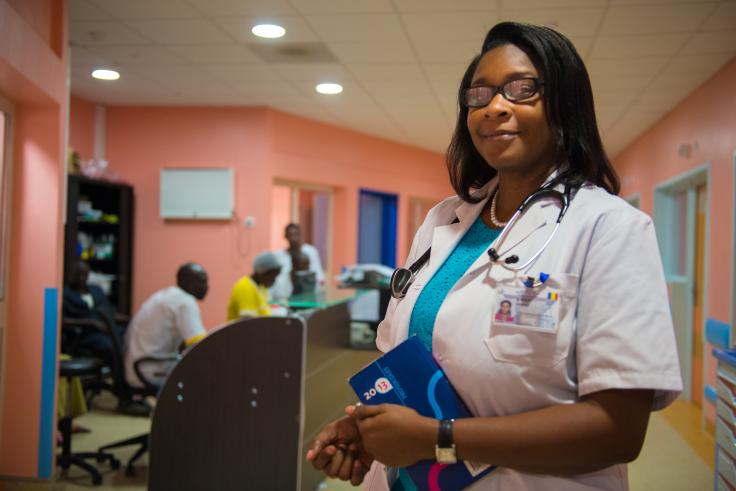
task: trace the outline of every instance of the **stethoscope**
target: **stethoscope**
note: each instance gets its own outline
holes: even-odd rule
[[[508,270],[516,272],[526,269],[541,255],[555,236],[560,226],[561,222],[569,207],[572,193],[572,186],[565,184],[563,192],[558,191],[550,186],[543,187],[531,194],[524,200],[504,227],[499,235],[493,242],[487,252],[493,264],[498,264]],[[559,202],[560,209],[553,230],[537,251],[525,262],[521,266],[515,265],[519,262],[519,258],[516,254],[501,258],[507,253],[498,253],[499,249],[515,224],[532,204],[544,198],[553,198]],[[392,297],[399,299],[404,297],[415,278],[416,274],[429,259],[431,251],[431,246],[423,255],[407,268],[398,268],[393,272],[390,283]],[[538,279],[527,279],[524,284],[529,287],[537,286],[545,281],[546,277]],[[457,217],[452,223],[458,223]]]

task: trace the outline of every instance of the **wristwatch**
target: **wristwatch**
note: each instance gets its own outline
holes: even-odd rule
[[[457,462],[455,447],[453,440],[452,430],[454,419],[445,419],[440,420],[437,443],[435,447],[435,455],[438,463],[447,464],[453,464]]]

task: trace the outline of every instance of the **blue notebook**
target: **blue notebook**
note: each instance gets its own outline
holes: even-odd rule
[[[363,404],[372,405],[386,403],[403,405],[414,409],[421,415],[438,419],[458,419],[472,416],[431,354],[416,337],[412,336],[364,368],[349,379],[349,383]],[[426,459],[406,468],[419,491],[448,491],[461,490],[493,470],[495,466],[462,461],[449,465]]]

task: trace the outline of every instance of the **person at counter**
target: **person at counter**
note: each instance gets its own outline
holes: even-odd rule
[[[243,276],[233,287],[227,309],[227,320],[231,321],[243,318],[271,315],[268,288],[272,287],[276,279],[282,271],[282,264],[276,254],[271,252],[263,252],[255,257],[253,264],[253,274],[249,276]]]
[[[295,293],[292,272],[294,262],[294,258],[300,258],[302,254],[306,256],[308,260],[308,270],[314,272],[317,286],[324,284],[324,271],[323,271],[319,252],[314,246],[303,242],[303,237],[300,225],[294,223],[290,223],[285,227],[284,236],[288,243],[288,248],[274,252],[281,265],[281,273],[277,278],[274,284],[269,290],[271,301],[278,302],[284,301]]]
[[[208,276],[206,270],[198,263],[188,262],[179,267],[176,277],[177,285],[168,287],[158,291],[146,300],[131,321],[126,337],[125,350],[125,378],[131,386],[139,387],[143,384],[136,373],[134,366],[137,360],[149,357],[175,359],[182,344],[189,347],[195,344],[206,336],[207,332],[204,328],[199,307],[197,302],[205,298],[208,291]],[[174,362],[147,363],[141,367],[141,371],[149,382],[155,385],[162,385],[166,375],[173,367]]]

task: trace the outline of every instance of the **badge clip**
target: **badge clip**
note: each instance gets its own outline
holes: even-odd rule
[[[546,282],[550,275],[541,271],[538,279],[532,276],[528,276],[523,282],[524,286],[528,288],[534,288],[542,285]]]

